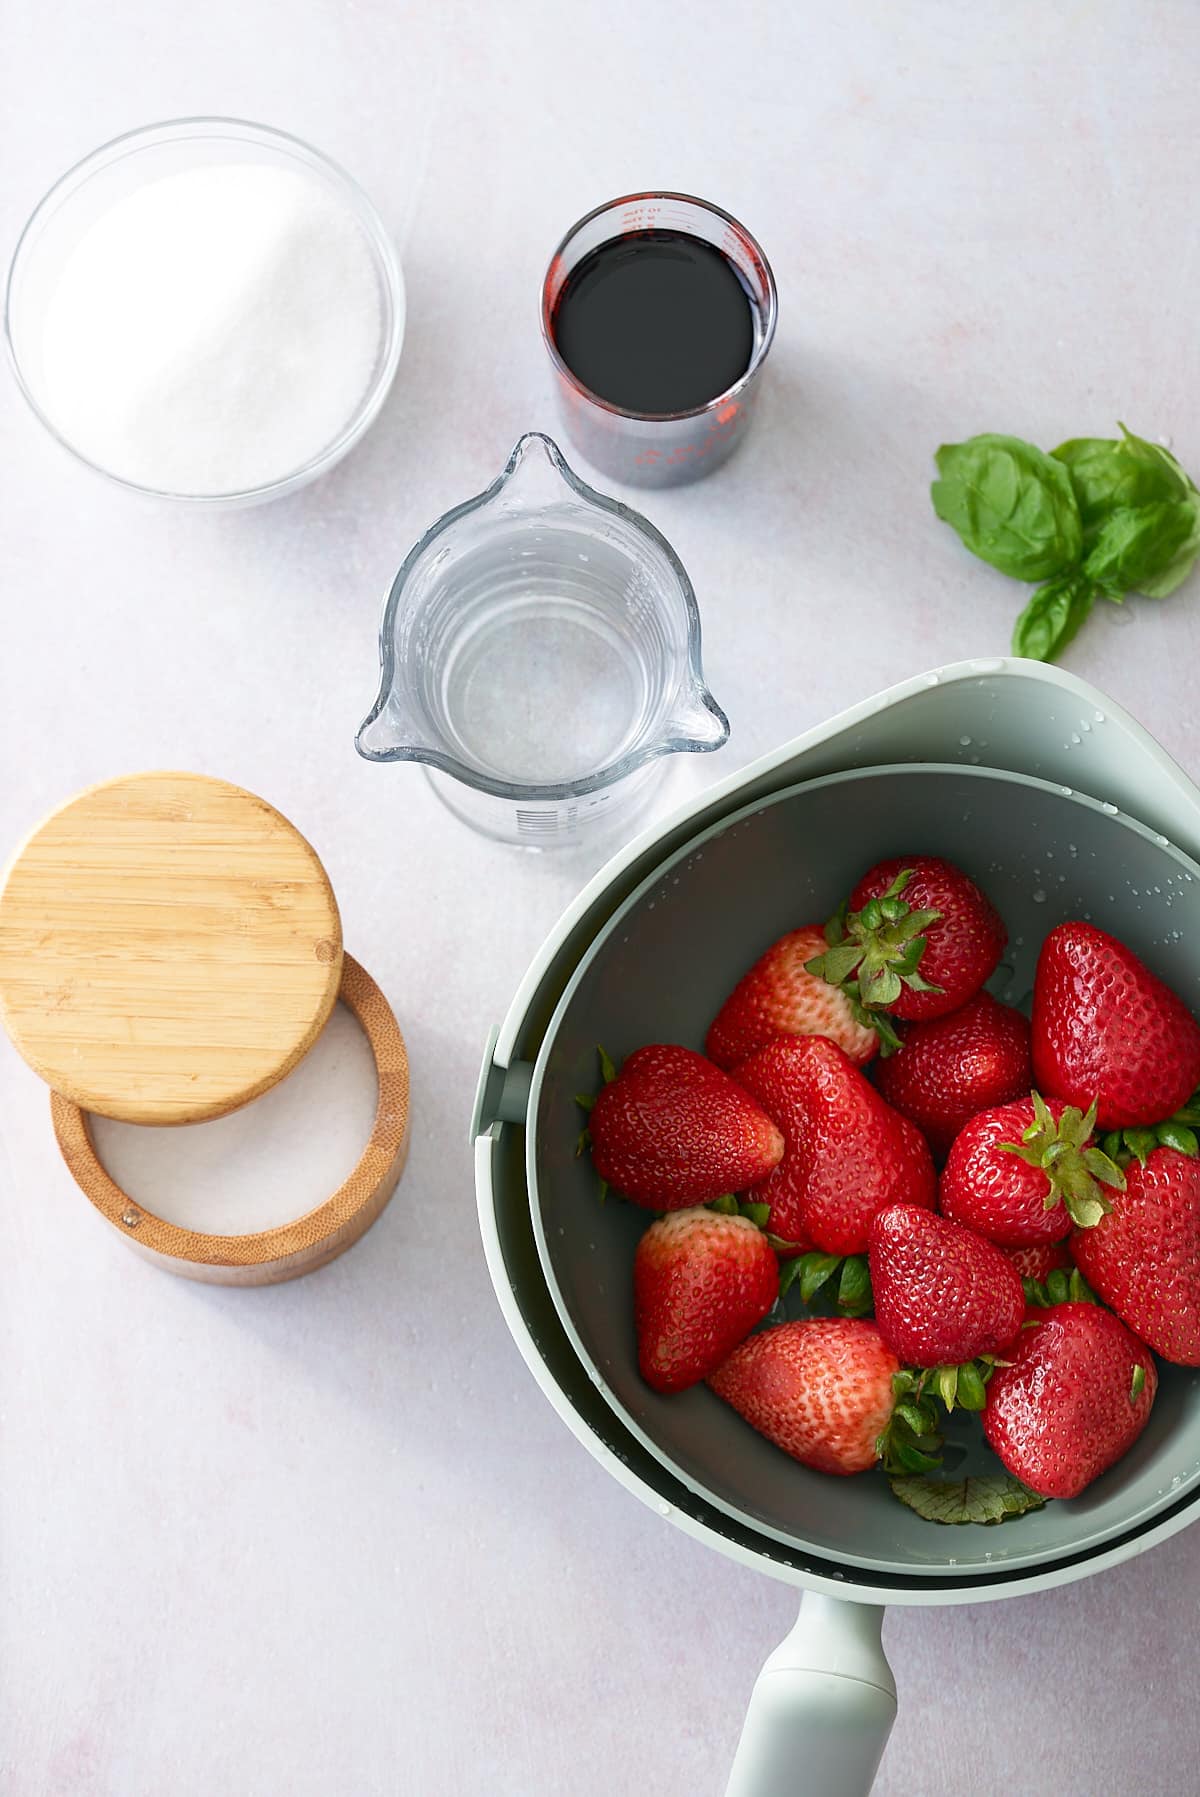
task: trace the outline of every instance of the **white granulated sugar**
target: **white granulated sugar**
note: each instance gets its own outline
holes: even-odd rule
[[[65,262],[49,301],[43,326],[42,367],[46,411],[62,436],[81,454],[129,482],[171,493],[220,496],[282,480],[333,443],[350,421],[375,372],[383,324],[379,285],[368,239],[354,214],[319,178],[264,165],[233,163],[202,167],[155,180],[119,200],[93,222]]]

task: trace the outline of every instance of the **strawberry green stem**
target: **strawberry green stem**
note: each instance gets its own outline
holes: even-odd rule
[[[807,1308],[819,1299],[831,1299],[836,1313],[848,1317],[862,1317],[872,1310],[873,1297],[867,1260],[862,1254],[844,1257],[813,1250],[785,1261],[780,1274],[780,1299],[784,1298],[795,1282],[799,1281],[801,1301]]]
[[[900,1039],[886,1014],[906,987],[915,991],[942,991],[922,977],[918,968],[927,946],[926,930],[943,915],[937,910],[913,909],[900,897],[914,875],[908,868],[897,875],[885,893],[868,901],[858,912],[849,912],[844,905],[825,926],[827,950],[805,963],[806,971],[837,987],[846,995],[857,1020],[878,1033],[883,1055],[900,1047]]]
[[[1035,1091],[1032,1095],[1035,1116],[1018,1143],[999,1143],[998,1148],[1045,1172],[1049,1182],[1044,1202],[1048,1211],[1062,1201],[1077,1227],[1092,1227],[1113,1208],[1103,1188],[1125,1189],[1125,1179],[1120,1167],[1105,1150],[1090,1144],[1096,1121],[1097,1106],[1094,1100],[1086,1113],[1071,1105],[1064,1109],[1057,1123],[1043,1098]]]
[[[925,1395],[925,1375],[903,1368],[891,1380],[896,1401],[891,1417],[876,1442],[876,1453],[886,1473],[926,1473],[940,1465],[942,1440],[937,1431],[937,1415],[930,1398]]]
[[[1102,1145],[1104,1152],[1121,1168],[1126,1168],[1135,1157],[1144,1166],[1149,1154],[1159,1147],[1168,1147],[1195,1159],[1200,1153],[1200,1091],[1191,1100],[1171,1117],[1157,1124],[1113,1130],[1104,1136]]]

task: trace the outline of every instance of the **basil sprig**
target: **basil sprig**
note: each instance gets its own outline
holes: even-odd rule
[[[956,531],[967,548],[1000,571],[1018,579],[1041,582],[1015,623],[1012,644],[1014,654],[1048,661],[1064,648],[1086,621],[1098,596],[1120,604],[1131,591],[1153,598],[1167,596],[1189,575],[1200,551],[1200,492],[1170,452],[1120,427],[1119,439],[1080,438],[1068,441],[1048,455],[1020,439],[990,432],[937,450],[939,476],[930,489],[935,512]]]

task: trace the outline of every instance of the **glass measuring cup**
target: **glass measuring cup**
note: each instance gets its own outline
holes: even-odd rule
[[[392,584],[380,632],[381,685],[375,704],[356,735],[356,748],[369,761],[421,761],[442,801],[465,822],[502,841],[538,849],[568,845],[630,819],[646,801],[666,755],[717,750],[728,737],[729,723],[703,680],[699,613],[691,583],[670,545],[646,519],[579,480],[549,437],[533,431],[520,438],[499,478],[487,490],[444,514],[411,550]]]
[[[553,254],[542,284],[541,333],[555,373],[556,398],[567,438],[594,466],[610,477],[640,487],[665,487],[692,481],[720,466],[742,440],[751,421],[764,363],[774,338],[778,312],[777,290],[771,267],[760,245],[739,221],[718,206],[691,195],[672,192],[647,192],[624,196],[597,207],[573,224]],[[719,249],[735,270],[750,303],[753,336],[750,360],[739,380],[703,405],[684,412],[658,414],[631,412],[604,399],[584,385],[563,358],[555,341],[554,310],[570,273],[594,250],[615,240],[663,230],[683,232]]]

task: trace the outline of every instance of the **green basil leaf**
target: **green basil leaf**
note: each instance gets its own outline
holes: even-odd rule
[[[936,458],[940,478],[932,484],[931,495],[936,515],[955,529],[968,549],[1002,572],[1023,580],[1040,581],[1068,571],[1079,559],[1082,546],[1082,526],[1070,475],[1063,464],[1018,438],[989,433],[939,448]]]
[[[1061,445],[1051,453],[1068,468],[1082,522],[1084,552],[1089,553],[1108,517],[1116,510],[1187,500],[1193,490],[1189,479],[1173,456],[1160,446],[1132,434],[1123,427],[1121,439],[1076,438]]]
[[[1108,595],[1118,597],[1128,592],[1146,592],[1148,586],[1157,587],[1167,575],[1175,586],[1189,573],[1200,545],[1200,508],[1193,499],[1159,502],[1135,508],[1119,508],[1109,513],[1084,564],[1085,575]],[[1164,596],[1157,591],[1149,596]]]
[[[1014,655],[1042,661],[1052,660],[1058,652],[1069,644],[1090,614],[1096,594],[1090,583],[1075,572],[1047,582],[1034,593],[1014,625],[1012,647]]]

